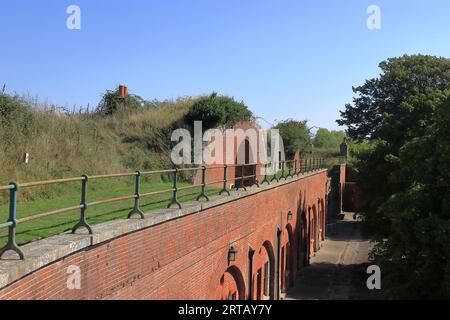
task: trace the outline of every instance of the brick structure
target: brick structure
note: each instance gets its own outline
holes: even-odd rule
[[[343,193],[343,197],[342,201],[343,211],[352,212],[359,212],[365,207],[366,203],[363,199],[363,195],[357,183],[357,180],[359,172],[350,166],[346,166],[345,173],[345,183]]]
[[[146,220],[120,220],[94,226],[94,236],[65,234],[42,240],[23,246],[28,258],[24,261],[0,261],[0,299],[277,299],[293,282],[299,269],[308,264],[309,257],[320,248],[319,243],[325,238],[326,210],[325,204],[327,177],[326,169],[259,188],[254,187],[246,191],[234,192],[231,197],[213,197],[209,203],[187,205],[183,210],[161,210],[146,214]],[[68,289],[70,267],[80,268],[81,289]],[[228,255],[231,245],[237,249],[236,261],[229,261]]]
[[[227,170],[227,183],[228,187],[241,183],[241,166],[238,165],[238,160],[237,156],[239,153],[245,155],[245,163],[248,164],[257,163],[256,168],[253,166],[244,166],[244,176],[251,176],[256,171],[258,181],[261,181],[265,172],[263,162],[259,158],[260,142],[258,139],[255,146],[252,149],[249,142],[249,137],[246,136],[244,141],[240,143],[235,138],[232,146],[227,146],[227,142],[223,140],[223,163],[208,165],[207,176],[207,183],[218,183],[212,184],[218,188],[222,188],[222,182],[224,177],[223,170],[223,165],[228,164],[229,166]],[[247,122],[242,122],[235,125],[233,129],[236,130],[242,130],[245,132],[249,129],[254,129],[259,130],[254,124]],[[193,179],[193,184],[200,184],[202,180],[201,167],[195,172]],[[227,161],[227,149],[232,149],[234,154],[234,158],[231,163]],[[252,179],[245,179],[245,184],[247,185],[252,184]],[[284,153],[281,157],[281,160],[284,160]],[[296,157],[301,158],[297,152]],[[224,128],[218,130],[224,131]],[[276,159],[274,160],[279,161],[280,159]]]

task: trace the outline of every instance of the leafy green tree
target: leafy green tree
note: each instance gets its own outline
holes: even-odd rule
[[[415,55],[390,59],[380,64],[382,72],[379,78],[369,80],[362,86],[353,89],[358,94],[353,103],[346,106],[338,123],[348,127],[347,133],[350,138],[368,143],[355,154],[357,167],[360,172],[359,184],[367,201],[363,214],[365,231],[378,243],[373,253],[376,261],[383,271],[384,289],[393,298],[450,298],[449,272],[450,268],[449,181],[450,143],[449,136],[450,120],[449,116],[450,60],[429,56]]]
[[[210,96],[199,98],[190,109],[185,117],[185,121],[189,126],[193,126],[194,121],[202,121],[204,129],[210,129],[222,125],[226,127],[232,127],[239,122],[253,121],[253,114],[243,102],[238,102],[230,97],[217,95],[217,93],[210,94]]]
[[[287,159],[292,159],[294,156],[296,151],[307,152],[311,151],[311,142],[310,130],[307,125],[307,120],[299,121],[291,119],[288,119],[277,124],[274,128],[279,130],[280,134],[283,139]]]
[[[346,136],[345,132],[343,131],[331,131],[327,129],[323,128],[320,128],[314,137],[313,141],[314,147],[320,148],[337,149],[338,149],[340,145],[343,141]]]
[[[399,157],[395,160],[399,165],[399,172],[393,173],[400,181],[404,188],[389,198],[381,207],[385,217],[391,227],[391,231],[387,238],[376,246],[375,252],[385,274],[384,281],[391,295],[404,298],[410,298],[437,299],[450,297],[450,279],[449,274],[450,266],[450,91],[438,92],[428,98],[435,108],[435,112],[432,123],[426,128],[422,136],[411,139],[401,148]]]

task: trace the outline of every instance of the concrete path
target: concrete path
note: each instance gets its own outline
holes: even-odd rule
[[[372,247],[370,242],[362,238],[360,228],[360,222],[353,220],[353,213],[345,213],[343,219],[332,224],[328,228],[327,240],[323,242],[321,250],[311,260],[311,264],[300,272],[295,284],[286,294],[285,300],[320,300],[324,299],[329,300],[354,299],[377,299],[377,293],[367,289],[366,285],[366,281],[368,277],[366,271],[369,264],[369,252]]]

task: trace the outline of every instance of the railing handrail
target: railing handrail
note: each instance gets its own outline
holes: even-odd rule
[[[177,198],[179,191],[200,187],[201,191],[196,200],[204,199],[209,201],[206,191],[207,186],[224,183],[219,195],[225,194],[230,195],[227,184],[231,180],[235,181],[234,188],[247,190],[247,186],[260,186],[265,183],[269,184],[274,181],[286,180],[295,176],[323,168],[324,158],[308,158],[278,161],[274,161],[264,164],[260,163],[220,165],[209,166],[203,165],[190,168],[179,168],[150,171],[140,171],[112,174],[95,175],[89,176],[84,174],[80,177],[56,179],[23,183],[12,182],[6,186],[0,186],[0,191],[9,191],[10,196],[9,207],[9,217],[7,223],[0,223],[0,229],[8,228],[8,243],[0,251],[0,260],[5,252],[10,251],[16,252],[22,260],[26,257],[15,241],[17,224],[70,211],[80,210],[80,220],[71,231],[74,235],[79,228],[85,227],[90,234],[94,233],[87,221],[86,212],[89,207],[127,200],[134,200],[134,206],[128,215],[128,220],[136,215],[141,219],[145,218],[140,206],[140,198],[149,196],[172,192],[172,197],[167,209],[176,206],[181,209],[181,205]],[[17,195],[20,189],[49,185],[68,183],[81,182],[81,200],[80,205],[63,208],[28,216],[21,218],[17,218]],[[135,185],[134,194],[113,198],[88,202],[87,197],[88,183],[92,180],[109,179],[122,177],[135,177]],[[173,173],[173,188],[144,193],[140,193],[141,176],[165,173]],[[179,172],[200,171],[202,172],[201,183],[180,187],[178,186]],[[215,169],[223,169],[223,180],[207,181],[207,171]],[[269,182],[268,168],[275,165],[282,168],[277,170]],[[233,178],[229,179],[227,171],[234,167],[236,171]],[[257,172],[257,166],[262,166],[265,170],[263,175]],[[248,166],[252,168],[252,174],[245,170]],[[260,184],[257,177],[265,177]],[[281,170],[281,176],[277,176]]]

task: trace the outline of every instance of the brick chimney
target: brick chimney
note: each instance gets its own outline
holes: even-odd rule
[[[123,85],[119,85],[119,93],[121,97],[124,97],[128,95],[128,90],[127,86]]]

